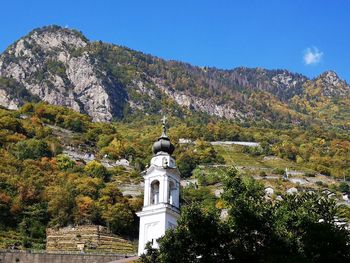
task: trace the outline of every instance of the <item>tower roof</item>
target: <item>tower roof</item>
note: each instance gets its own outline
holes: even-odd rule
[[[170,140],[167,135],[166,120],[167,120],[165,116],[163,116],[162,121],[162,133],[160,137],[158,139],[153,145],[152,149],[154,154],[156,154],[160,152],[164,152],[169,154],[170,155],[174,152],[175,148],[174,146],[170,141]]]

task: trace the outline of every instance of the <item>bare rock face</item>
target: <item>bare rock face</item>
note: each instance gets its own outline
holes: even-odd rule
[[[112,118],[113,106],[111,103],[110,96],[107,91],[114,88],[112,81],[106,77],[106,73],[101,71],[97,62],[92,59],[87,52],[83,52],[75,56],[71,55],[75,51],[85,47],[89,43],[86,39],[76,31],[68,30],[53,26],[43,29],[34,31],[10,47],[5,53],[0,56],[0,76],[14,79],[25,87],[30,93],[51,104],[67,106],[77,111],[89,114],[95,121],[110,121]],[[0,103],[8,107],[15,108],[19,106],[19,102],[15,100],[9,101],[6,100],[7,94],[0,94]],[[104,78],[100,78],[101,74]]]
[[[13,110],[17,110],[20,103],[21,102],[17,99],[13,98],[14,99],[10,98],[10,97],[5,90],[0,89],[0,105],[9,109]]]
[[[302,110],[302,114],[319,111],[320,107],[333,103],[333,98],[346,100],[350,99],[350,89],[348,84],[330,70],[311,80],[300,74],[282,70],[269,70],[261,68],[252,68],[240,67],[230,70],[222,70],[214,68],[193,66],[182,62],[167,61],[123,47],[99,42],[89,42],[80,32],[55,26],[49,26],[33,31],[9,47],[0,57],[0,105],[13,109],[17,108],[30,98],[42,100],[52,104],[65,106],[89,115],[96,121],[110,121],[115,118],[121,118],[130,113],[151,114],[159,114],[162,110],[178,116],[194,112],[205,113],[212,116],[240,121],[258,121],[262,120],[271,122],[282,121],[297,123],[303,118],[297,111]],[[308,108],[303,108],[309,101],[313,101]]]
[[[163,91],[167,96],[171,98],[179,105],[191,110],[191,109],[199,112],[203,112],[208,114],[208,115],[221,117],[221,118],[241,120],[244,114],[238,110],[235,110],[233,105],[225,104],[219,105],[209,98],[205,99],[195,96],[172,90],[171,88],[161,83],[158,79],[155,83],[156,83],[159,89]]]
[[[321,89],[321,95],[331,98],[334,97],[343,97],[350,96],[350,88],[348,84],[346,82],[339,78],[337,74],[333,71],[326,71],[319,76],[314,80],[314,84],[315,86],[319,86]]]

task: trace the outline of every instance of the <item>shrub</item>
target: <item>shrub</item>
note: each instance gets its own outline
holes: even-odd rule
[[[110,174],[109,173],[106,167],[105,167],[100,163],[96,161],[91,161],[84,167],[84,171],[88,173],[90,176],[104,179],[104,180],[108,179]]]
[[[278,175],[284,175],[285,173],[284,169],[280,168],[277,168],[273,169],[272,173]]]
[[[63,171],[73,168],[75,166],[75,162],[72,160],[67,156],[62,154],[63,155],[58,155],[56,158],[57,165],[60,170],[65,170]]]
[[[267,175],[265,171],[260,171],[259,176],[264,177],[268,176]]]
[[[341,182],[338,187],[338,188],[340,192],[344,192],[348,193],[350,189],[349,185],[345,182]]]
[[[312,172],[306,172],[305,175],[307,177],[315,177],[316,175],[316,173]]]
[[[316,181],[315,184],[319,186],[324,186],[324,183],[321,181]]]
[[[31,139],[23,141],[17,143],[16,146],[16,153],[15,153],[18,159],[22,160],[27,159],[38,159],[42,157],[51,157],[52,155],[51,151],[49,149],[48,145],[45,141],[34,139]]]

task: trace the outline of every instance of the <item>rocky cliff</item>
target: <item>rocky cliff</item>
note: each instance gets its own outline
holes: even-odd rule
[[[38,99],[54,104],[66,106],[90,115],[94,121],[110,121],[114,118],[122,118],[133,113],[152,114],[162,111],[178,115],[183,115],[198,112],[229,119],[264,121],[272,122],[283,121],[300,123],[311,109],[302,106],[318,97],[324,104],[308,104],[316,113],[319,106],[324,107],[331,99],[350,100],[350,86],[337,76],[335,72],[329,71],[312,80],[302,75],[284,70],[268,70],[260,68],[238,68],[231,70],[220,70],[215,68],[197,67],[184,63],[173,61],[167,61],[122,47],[100,42],[90,42],[80,32],[55,26],[49,26],[34,30],[10,46],[0,57],[0,105],[14,109],[28,101]]]
[[[108,78],[107,73],[100,69],[98,61],[94,61],[87,51],[75,56],[73,52],[88,45],[88,41],[78,32],[57,27],[48,27],[39,30],[35,30],[9,47],[0,58],[0,75],[5,78],[13,79],[23,86],[32,94],[51,104],[61,105],[69,107],[75,110],[89,114],[96,121],[110,121],[115,116],[121,115],[119,110],[124,98],[120,97],[118,101],[110,97],[117,93],[118,88],[112,80]],[[2,89],[2,98],[0,101],[3,106],[15,108],[21,102],[17,99],[9,100],[5,90]]]

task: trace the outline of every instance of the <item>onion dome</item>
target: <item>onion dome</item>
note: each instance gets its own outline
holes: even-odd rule
[[[170,155],[174,152],[175,148],[173,144],[170,141],[166,133],[166,119],[167,118],[163,117],[162,122],[163,129],[162,134],[158,139],[153,145],[152,149],[154,154],[156,154],[159,152],[164,152],[169,154]]]

